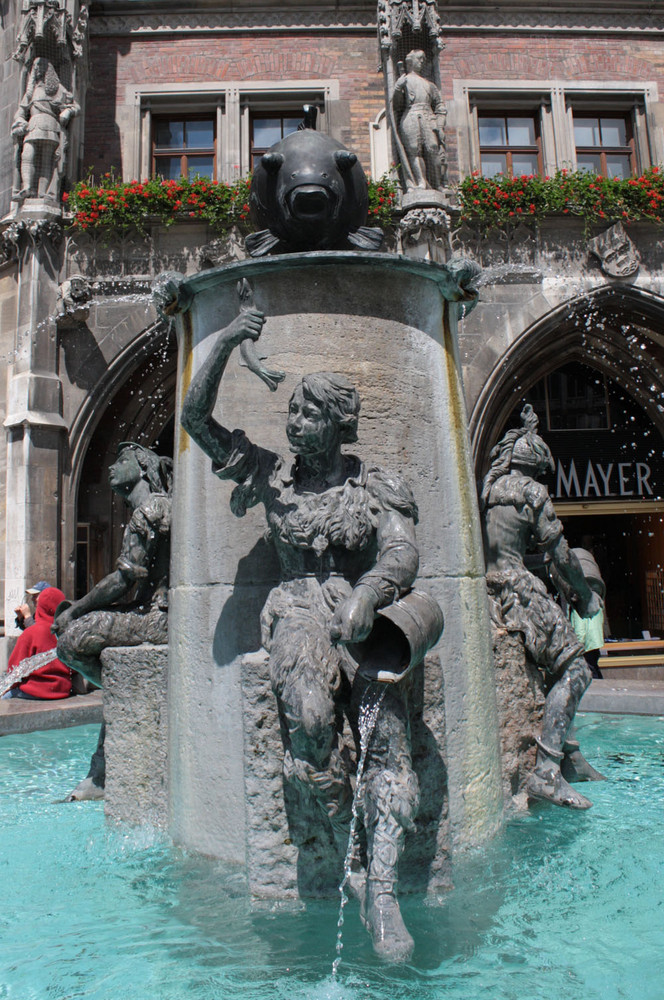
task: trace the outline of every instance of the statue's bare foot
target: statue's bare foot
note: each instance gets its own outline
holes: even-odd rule
[[[381,886],[376,886],[369,883],[365,911],[362,915],[364,925],[371,935],[374,949],[379,956],[393,963],[405,963],[410,959],[414,946],[414,942],[404,923],[396,897],[393,890],[386,890]]]
[[[564,777],[567,782],[600,781],[607,780],[605,776],[596,770],[583,756],[577,746],[573,746],[568,750],[567,745],[564,747],[565,755],[561,763],[561,771]]]
[[[535,771],[527,780],[525,789],[529,798],[544,800],[559,806],[580,810],[589,809],[593,805],[589,800],[572,788],[567,782],[559,770],[549,770],[543,771]]]
[[[104,798],[104,788],[94,783],[93,779],[88,776],[79,783],[73,791],[69,794],[65,800],[67,802],[78,801],[99,800]]]

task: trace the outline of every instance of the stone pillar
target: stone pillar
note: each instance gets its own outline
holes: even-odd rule
[[[85,88],[85,53],[89,9],[77,0],[33,0],[22,5],[13,56],[23,69],[12,129],[14,151],[13,212],[3,223],[2,246],[12,245],[17,259],[16,338],[8,375],[7,415],[4,424],[7,431],[7,487],[5,623],[8,634],[14,633],[14,607],[22,600],[26,587],[43,578],[56,585],[60,579],[61,480],[65,425],[62,404],[62,387],[58,372],[58,337],[55,317],[62,260],[62,212],[60,198],[63,181],[73,178],[81,129],[81,95]]]
[[[5,618],[7,633],[14,634],[14,608],[22,599],[26,588],[41,578],[55,585],[59,579],[60,483],[63,436],[66,426],[62,413],[62,387],[57,371],[57,334],[54,316],[57,298],[60,261],[61,226],[55,213],[42,211],[13,223],[18,257],[18,284],[15,353],[9,368],[7,414],[4,423],[7,433],[7,485],[5,569],[6,573]]]
[[[136,647],[118,647],[105,649],[101,655],[103,670],[103,713],[106,726],[105,747],[106,766],[105,813],[111,819],[133,825],[148,825],[160,829],[167,825],[168,813],[167,791],[168,777],[167,757],[168,751],[167,671],[168,659],[167,647],[144,644]]]
[[[243,428],[253,442],[288,456],[284,427],[290,395],[304,373],[326,370],[342,373],[354,381],[362,400],[358,443],[350,449],[368,462],[402,473],[413,485],[421,517],[417,532],[421,560],[418,584],[438,600],[445,613],[445,635],[430,657],[430,738],[448,767],[451,835],[459,846],[483,840],[495,830],[502,816],[499,743],[488,614],[478,514],[456,344],[456,305],[447,301],[463,297],[453,270],[430,262],[384,254],[331,252],[300,254],[237,263],[201,273],[179,282],[179,379],[177,413],[192,376],[209,350],[215,334],[238,314],[237,282],[246,277],[267,320],[259,346],[269,354],[268,366],[287,371],[286,382],[273,394],[233,356],[222,383],[219,410],[224,425]],[[273,552],[263,539],[266,524],[261,506],[237,520],[228,507],[232,485],[215,480],[205,455],[181,428],[177,434],[169,624],[170,785],[171,830],[176,840],[193,849],[248,866],[256,820],[251,811],[244,710],[249,653],[260,650],[259,615],[270,589],[280,578]],[[266,712],[274,711],[267,698],[260,703]],[[445,863],[431,868],[442,876]]]

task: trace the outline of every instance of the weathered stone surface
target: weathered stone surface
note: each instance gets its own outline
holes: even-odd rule
[[[238,316],[237,282],[246,276],[252,285],[256,305],[268,316],[260,342],[270,366],[288,372],[283,386],[273,393],[231,357],[215,413],[224,425],[242,426],[251,440],[278,453],[286,454],[284,427],[290,395],[304,373],[325,370],[345,375],[357,388],[362,400],[358,443],[350,450],[369,463],[400,473],[413,485],[420,515],[416,539],[421,556],[418,581],[445,611],[445,632],[439,648],[447,702],[446,718],[426,725],[440,741],[443,733],[458,764],[449,774],[451,819],[456,843],[463,845],[487,838],[501,821],[502,799],[493,671],[474,476],[470,461],[452,310],[446,311],[444,296],[454,294],[444,267],[378,254],[322,253],[244,262],[189,278],[180,289],[194,300],[180,323],[180,401],[209,351],[216,332]],[[238,700],[243,658],[259,650],[258,622],[261,608],[279,577],[273,551],[265,542],[264,510],[254,506],[239,521],[228,508],[229,487],[211,476],[209,460],[182,430],[177,438],[174,526],[178,541],[173,556],[170,606],[172,739],[173,836],[188,847],[245,864],[261,805],[247,807],[245,797],[246,768]],[[278,820],[270,818],[269,825],[285,859],[284,837]],[[432,862],[425,870],[432,886],[443,879]],[[268,780],[279,780],[280,766]],[[404,855],[404,879],[410,863]]]
[[[168,819],[167,737],[168,733],[167,682],[168,646],[144,645],[134,647],[108,648],[101,653],[103,669],[103,702],[106,731],[105,749],[106,759],[105,810],[107,817],[134,825],[149,825],[165,829]]]
[[[309,857],[310,870],[303,864],[298,871],[298,849],[292,840],[285,809],[282,770],[284,752],[280,733],[276,699],[271,689],[267,652],[261,651],[245,656],[242,661],[242,694],[244,729],[245,775],[247,819],[247,865],[249,888],[252,895],[262,898],[297,898],[299,877],[303,880],[302,895],[315,895],[317,890],[333,889],[335,874],[327,864],[325,874],[321,870],[330,856],[329,844],[311,843],[305,852]],[[312,878],[312,869],[316,870],[318,877]]]
[[[513,803],[516,796],[523,792],[526,779],[535,767],[536,747],[534,734],[539,732],[543,713],[544,701],[543,677],[540,671],[527,657],[522,638],[518,633],[510,633],[492,624],[496,685],[501,738],[504,795],[506,805]]]
[[[411,700],[411,735],[413,768],[418,778],[420,789],[420,802],[415,821],[415,830],[407,835],[404,852],[400,864],[400,891],[405,893],[414,892],[426,892],[432,897],[451,888],[451,842],[448,801],[448,779],[446,762],[445,707],[441,655],[432,652],[425,658],[424,669],[415,676]]]
[[[98,723],[102,722],[102,698],[100,690],[89,694],[51,701],[32,701],[17,699],[0,700],[0,736]]]

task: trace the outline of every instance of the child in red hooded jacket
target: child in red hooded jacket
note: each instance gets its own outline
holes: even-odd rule
[[[20,665],[22,661],[35,655],[54,650],[57,644],[57,638],[51,631],[56,608],[65,598],[64,592],[54,587],[48,587],[40,592],[37,598],[35,613],[35,624],[25,629],[19,637],[8,663],[8,672]],[[72,684],[70,669],[55,656],[50,662],[31,673],[26,679],[14,686],[6,696],[33,699],[60,699],[70,696]]]

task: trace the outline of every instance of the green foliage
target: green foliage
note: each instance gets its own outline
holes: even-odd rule
[[[155,178],[145,181],[122,182],[112,173],[106,173],[98,184],[91,176],[85,181],[80,181],[63,199],[72,216],[72,226],[81,229],[102,227],[106,229],[125,229],[134,227],[145,235],[148,221],[155,218],[168,227],[178,218],[194,218],[206,221],[217,231],[224,232],[234,224],[246,229],[243,225],[248,218],[250,178],[243,178],[230,185],[198,177],[192,179],[166,180]]]
[[[540,220],[553,214],[571,215],[583,218],[587,227],[597,223],[622,221],[627,223],[646,219],[661,224],[664,211],[664,176],[657,167],[653,167],[640,176],[624,180],[605,178],[585,171],[571,172],[562,169],[550,178],[534,175],[483,177],[477,172],[464,179],[458,189],[463,220],[479,223],[484,230],[525,219]]]
[[[135,228],[145,235],[148,222],[155,219],[168,227],[179,218],[194,218],[205,221],[217,232],[224,233],[234,224],[248,231],[250,176],[229,184],[198,177],[193,179],[165,180],[158,178],[142,181],[122,182],[111,172],[104,175],[98,183],[90,175],[86,181],[80,181],[70,192],[63,195],[65,206],[72,215],[72,227],[79,229],[103,228],[107,230]],[[393,220],[397,195],[397,183],[386,176],[377,181],[369,180],[369,222],[388,224]]]

